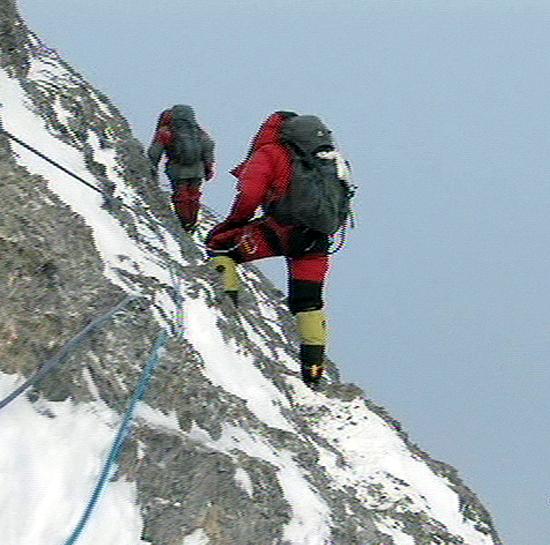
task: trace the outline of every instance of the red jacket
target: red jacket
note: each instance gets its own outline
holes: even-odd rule
[[[164,147],[169,145],[173,142],[174,138],[173,134],[170,128],[172,120],[172,113],[170,109],[167,109],[162,112],[159,118],[154,138],[156,142],[160,144]]]
[[[275,199],[279,199],[287,193],[293,173],[292,158],[290,151],[280,143],[280,132],[284,122],[288,118],[288,114],[278,112],[271,115],[263,124],[253,141],[247,159],[230,172],[239,179],[238,192],[229,215],[223,224],[228,226],[245,223],[251,219],[259,206],[265,206]]]

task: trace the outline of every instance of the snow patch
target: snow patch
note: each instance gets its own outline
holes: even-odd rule
[[[416,545],[414,538],[411,536],[402,532],[399,528],[398,523],[392,523],[391,519],[389,519],[385,522],[375,522],[376,528],[383,533],[389,535],[392,539],[394,545]]]
[[[57,402],[40,401],[35,407],[26,397],[21,397],[0,411],[0,497],[2,528],[2,545],[48,545],[65,542],[80,518],[96,484],[104,462],[116,433],[116,429],[104,423],[121,419],[114,412],[107,409],[104,404],[86,403],[75,405],[71,401]],[[109,483],[78,545],[117,545],[121,543],[146,544],[140,538],[143,526],[137,501],[136,485],[123,479]],[[10,392],[20,380],[19,376],[0,373],[0,399]]]
[[[204,363],[203,373],[215,385],[244,400],[252,413],[261,421],[272,427],[278,428],[295,433],[294,428],[282,414],[280,407],[289,408],[290,404],[287,398],[254,366],[251,358],[239,352],[239,347],[232,342],[226,343],[216,323],[216,314],[202,299],[188,299],[185,303],[185,313],[187,317],[185,334],[188,340],[202,356]]]
[[[240,467],[236,469],[234,477],[237,482],[242,489],[251,497],[253,496],[253,486],[250,477],[247,472]]]
[[[56,98],[53,104],[53,108],[57,116],[59,122],[68,128],[68,122],[71,118],[71,114],[64,108],[59,97]]]
[[[135,413],[136,420],[140,419],[153,427],[174,433],[180,434],[181,430],[177,416],[176,411],[172,410],[168,415],[163,413],[159,410],[153,408],[143,401],[138,403]]]
[[[312,426],[344,457],[345,463],[344,467],[337,464],[334,454],[326,451],[320,457],[320,462],[335,481],[341,485],[354,488],[359,498],[372,509],[382,510],[392,508],[398,511],[422,511],[445,526],[450,533],[462,537],[467,545],[492,545],[491,537],[476,530],[470,520],[464,518],[460,511],[458,495],[451,489],[448,481],[435,474],[425,462],[414,457],[402,440],[388,423],[367,408],[361,398],[350,403],[318,396],[313,403],[330,408],[330,413],[322,416]],[[381,485],[383,489],[381,497],[373,496],[371,486],[376,484]]]
[[[189,535],[184,538],[182,545],[208,545],[209,539],[203,529],[197,529],[196,531]]]

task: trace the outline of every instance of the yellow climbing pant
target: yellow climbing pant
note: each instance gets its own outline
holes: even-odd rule
[[[237,270],[237,264],[231,257],[224,256],[211,257],[212,261],[217,271],[223,274],[224,291],[238,291],[240,286],[240,281]]]
[[[326,346],[328,338],[326,313],[322,310],[310,310],[312,311],[298,312],[296,316],[299,335],[301,340],[301,344],[307,345]]]

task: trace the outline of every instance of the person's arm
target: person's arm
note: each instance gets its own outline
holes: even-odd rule
[[[151,144],[148,150],[147,154],[151,164],[151,173],[155,176],[157,173],[158,165],[161,159],[163,151],[163,147],[155,138]]]
[[[230,213],[226,219],[215,227],[208,236],[208,240],[220,233],[243,225],[249,221],[254,215],[258,207],[263,204],[274,181],[275,173],[275,159],[267,146],[263,146],[260,150],[256,151],[239,174],[238,192],[232,206]]]
[[[239,176],[238,191],[230,213],[226,221],[232,223],[244,223],[250,220],[254,215],[259,206],[265,204],[265,200],[269,190],[273,186],[275,175],[275,163],[274,158],[267,146],[266,146],[255,152],[242,171]]]
[[[151,171],[153,176],[156,176],[159,163],[161,159],[165,147],[169,142],[171,135],[169,130],[161,127],[156,133],[150,146],[149,146],[147,154],[151,163]]]

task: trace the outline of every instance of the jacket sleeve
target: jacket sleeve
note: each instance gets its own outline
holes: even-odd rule
[[[173,138],[171,131],[166,128],[162,127],[156,132],[151,144],[148,149],[148,157],[151,162],[153,170],[157,171],[156,170],[161,159],[162,155],[165,150],[165,146],[169,145]]]
[[[159,143],[157,139],[155,138],[149,147],[147,153],[153,169],[156,170],[162,156],[163,150],[163,146]]]
[[[215,146],[214,142],[206,132],[202,130],[201,137],[201,146],[202,144],[201,158],[204,164],[205,171],[207,180],[210,180],[214,174],[214,165],[215,161],[214,150]]]
[[[267,195],[274,182],[275,174],[275,163],[274,158],[266,146],[256,151],[241,172],[239,176],[238,192],[232,207],[230,214],[224,223],[235,224],[239,224],[244,223],[252,218],[258,207],[265,204]]]

